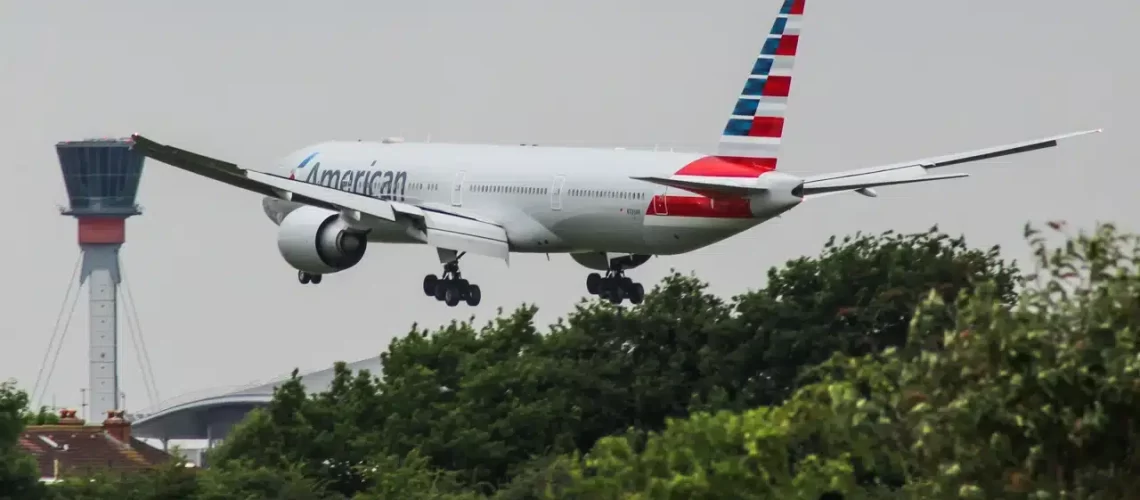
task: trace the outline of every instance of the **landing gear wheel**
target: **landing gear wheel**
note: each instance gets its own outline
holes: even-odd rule
[[[587,277],[586,284],[588,292],[592,295],[598,295],[602,281],[602,277],[597,273],[590,273]]]
[[[453,307],[457,305],[461,299],[460,295],[461,295],[459,287],[454,283],[447,286],[446,285],[444,302],[450,307]]]
[[[310,282],[315,285],[320,284],[322,280],[323,276],[324,275],[318,274],[314,274],[310,276]]]
[[[642,284],[638,283],[634,283],[630,289],[628,295],[632,304],[637,305],[642,303],[644,299],[644,288]]]
[[[303,271],[298,271],[298,279],[301,284],[310,284],[311,279],[308,273]]]
[[[587,288],[590,293],[610,302],[616,305],[628,298],[632,304],[641,304],[644,299],[644,286],[624,276],[624,272],[620,267],[608,270],[604,277],[596,273],[590,273],[587,277]]]
[[[463,278],[459,270],[458,259],[462,254],[456,259],[445,264],[443,273],[439,276],[433,275],[425,276],[423,284],[424,293],[453,307],[464,301],[471,306],[477,306],[481,300],[481,292],[478,286]]]
[[[620,287],[615,286],[608,289],[607,297],[610,302],[615,305],[619,305],[623,301],[625,294],[624,290]]]
[[[470,285],[466,297],[466,302],[468,305],[473,307],[479,305],[481,298],[481,291],[478,285]]]

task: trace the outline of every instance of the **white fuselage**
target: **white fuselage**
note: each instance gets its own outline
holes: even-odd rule
[[[511,252],[563,253],[592,252],[668,255],[692,251],[740,233],[795,206],[785,203],[767,206],[763,200],[734,197],[711,198],[630,178],[634,176],[740,176],[716,157],[692,153],[529,146],[423,143],[325,142],[296,151],[282,160],[276,173],[302,181],[392,201],[404,201],[429,210],[434,207],[501,225],[507,234]],[[369,241],[388,243],[418,243],[397,223],[377,219],[369,221]],[[264,198],[266,214],[277,223],[300,204],[275,198]],[[764,177],[784,175],[768,171]]]

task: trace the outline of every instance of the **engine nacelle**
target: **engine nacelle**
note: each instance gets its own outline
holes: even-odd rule
[[[365,232],[352,228],[335,212],[311,206],[302,206],[288,213],[280,222],[277,240],[280,253],[291,266],[301,271],[316,274],[327,274],[345,270],[352,267],[361,261],[367,248],[367,238]]]

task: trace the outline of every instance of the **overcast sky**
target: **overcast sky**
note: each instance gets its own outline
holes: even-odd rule
[[[712,149],[781,0],[507,2],[502,0],[413,2],[367,1],[56,2],[2,1],[0,20],[0,110],[7,174],[2,205],[8,238],[0,248],[0,261],[6,262],[0,373],[30,388],[35,380],[77,256],[75,221],[58,215],[56,205],[67,201],[53,146],[58,140],[145,133],[158,140],[254,168],[264,167],[291,150],[326,139],[378,139],[399,134],[410,140]],[[823,172],[916,158],[1101,126],[1107,132],[997,163],[972,165],[970,179],[883,189],[879,199],[844,194],[805,204],[778,220],[689,255],[655,259],[629,275],[650,286],[672,269],[697,272],[725,297],[762,285],[767,268],[803,254],[816,254],[830,234],[924,230],[935,224],[977,246],[1002,245],[1011,259],[1027,256],[1020,229],[1025,222],[1064,218],[1081,227],[1106,219],[1137,229],[1137,50],[1140,3],[1130,0],[1065,0],[847,1],[813,0],[807,6],[780,166],[790,172]],[[138,196],[146,214],[129,220],[123,259],[162,399],[205,389],[235,385],[376,355],[414,322],[432,326],[473,315],[481,322],[524,301],[538,304],[544,325],[571,309],[585,293],[585,270],[564,255],[513,256],[510,264],[476,256],[465,259],[463,271],[484,290],[481,306],[449,308],[420,292],[422,275],[440,270],[431,247],[373,245],[363,263],[316,286],[301,286],[276,249],[275,228],[261,210],[258,196],[148,160]],[[83,291],[46,395],[74,406],[87,382],[87,290]],[[120,335],[123,387],[132,411],[149,405],[129,335]]]

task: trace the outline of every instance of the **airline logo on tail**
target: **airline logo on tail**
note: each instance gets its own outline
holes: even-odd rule
[[[731,177],[754,178],[776,169],[792,81],[795,57],[798,50],[802,21],[806,0],[784,0],[780,11],[770,29],[722,133],[716,155],[702,158],[681,168],[675,175],[714,177]]]
[[[783,132],[795,61],[806,0],[785,0],[778,16],[772,26],[721,136],[718,155],[762,159],[762,163],[770,169],[775,169]]]

